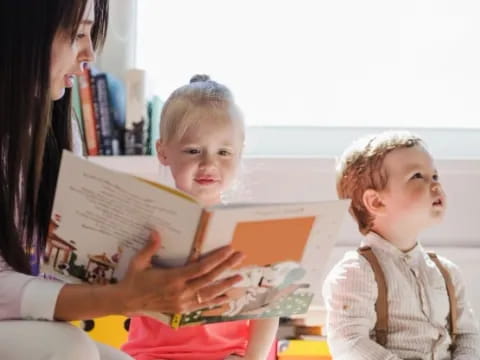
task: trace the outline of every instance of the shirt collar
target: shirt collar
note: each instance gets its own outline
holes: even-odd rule
[[[365,237],[362,242],[362,246],[369,246],[372,248],[378,249],[389,254],[395,258],[402,259],[415,262],[423,258],[424,253],[424,249],[418,242],[410,251],[404,252],[399,249],[379,235],[373,232],[369,232]]]

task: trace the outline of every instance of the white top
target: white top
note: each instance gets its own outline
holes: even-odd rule
[[[27,275],[13,271],[0,255],[0,320],[13,319],[53,320],[57,298],[60,291],[64,284],[60,282]],[[79,156],[83,156],[83,147],[81,134],[74,116],[72,114],[72,151]]]
[[[378,295],[378,290],[373,271],[366,259],[355,251],[347,252],[344,257],[331,271],[324,282],[323,293],[327,309],[327,334],[330,350],[335,360],[395,360],[399,359],[438,360],[456,359],[469,360],[480,359],[480,338],[478,324],[466,296],[464,283],[457,266],[447,259],[439,257],[441,262],[449,272],[453,282],[457,298],[458,316],[458,335],[456,340],[457,348],[452,355],[448,350],[451,340],[448,329],[449,300],[444,279],[438,268],[420,245],[405,253],[374,233],[369,233],[362,242],[362,246],[368,245],[372,248],[384,272],[388,290],[389,318],[389,330],[386,347],[381,346],[374,341],[374,329],[376,321],[375,303]]]
[[[0,320],[13,319],[53,320],[55,307],[58,295],[64,284],[59,282],[44,279],[19,273],[14,271],[5,263],[4,259],[0,255]]]

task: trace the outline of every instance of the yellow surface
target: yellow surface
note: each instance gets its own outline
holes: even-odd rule
[[[93,319],[94,323],[93,329],[87,332],[91,338],[99,342],[118,348],[126,342],[128,334],[129,333],[125,330],[124,323],[127,318],[122,316],[108,316],[100,318]],[[74,321],[73,324],[83,329],[85,329],[84,322],[80,321]]]
[[[330,355],[326,341],[300,340],[280,340],[278,343],[278,354],[279,358],[290,359],[290,356],[303,356],[323,358],[325,357],[328,359]]]

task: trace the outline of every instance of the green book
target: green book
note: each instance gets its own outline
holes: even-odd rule
[[[83,134],[83,124],[82,107],[79,90],[78,80],[76,77],[72,89],[72,109],[74,113],[74,120],[77,121],[79,127],[82,134]]]
[[[150,135],[150,155],[156,155],[156,149],[155,145],[157,140],[159,139],[160,133],[160,118],[164,102],[163,102],[159,96],[154,96],[152,99],[152,110],[151,114]]]

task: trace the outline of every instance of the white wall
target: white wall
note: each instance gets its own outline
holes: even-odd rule
[[[438,160],[437,164],[442,181],[448,197],[448,210],[444,223],[427,231],[421,239],[425,247],[447,257],[458,264],[463,272],[468,288],[471,300],[478,316],[480,312],[480,284],[476,279],[480,257],[480,187],[480,160]],[[247,157],[244,161],[235,193],[230,194],[230,201],[255,202],[281,202],[336,199],[333,174],[334,160],[330,158],[306,157],[275,158]],[[105,157],[92,159],[96,162],[100,162],[106,166],[158,181],[169,182],[168,171],[160,167],[155,157]],[[352,220],[347,216],[338,238],[337,245],[326,267],[327,270],[338,260],[346,250],[358,247],[360,236]],[[321,304],[321,298],[317,297],[316,303]]]

